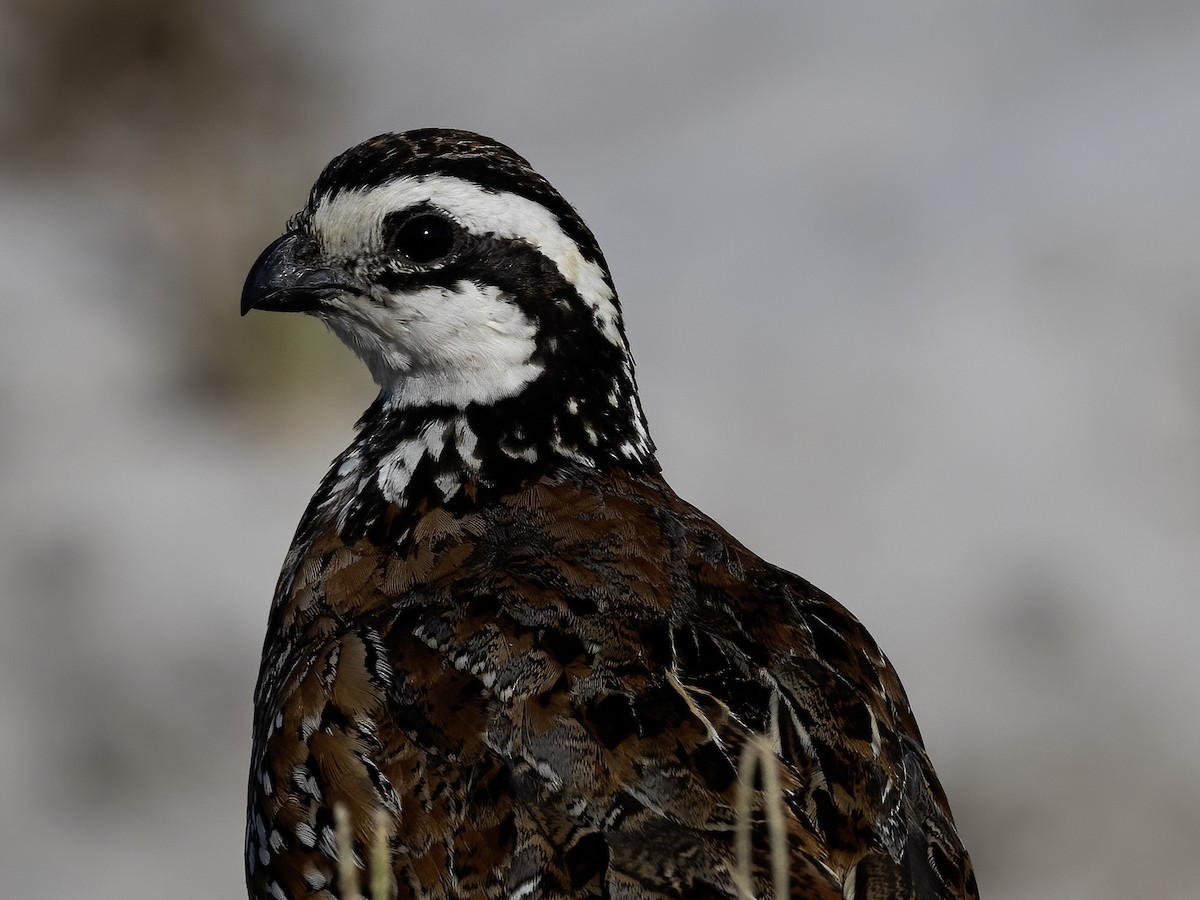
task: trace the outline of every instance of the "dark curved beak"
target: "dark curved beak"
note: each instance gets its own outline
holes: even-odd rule
[[[245,281],[241,298],[241,312],[243,316],[252,309],[275,311],[310,312],[318,309],[330,298],[348,293],[361,294],[363,289],[348,272],[338,268],[324,267],[315,264],[319,258],[314,242],[299,233],[287,233],[269,245],[254,263]]]

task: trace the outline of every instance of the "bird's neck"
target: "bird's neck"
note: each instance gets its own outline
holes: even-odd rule
[[[635,475],[658,472],[658,465],[636,394],[568,397],[534,390],[488,405],[470,404],[463,408],[438,405],[409,406],[396,403],[393,396],[384,391],[359,420],[356,439],[332,464],[305,518],[322,527],[334,526],[347,541],[365,538],[380,544],[407,541],[419,516],[438,507],[456,514],[466,513],[533,482],[569,470],[623,470]]]

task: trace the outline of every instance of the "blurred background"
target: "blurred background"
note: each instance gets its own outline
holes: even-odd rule
[[[1191,0],[869,4],[561,3],[318,4],[315,0],[5,0],[0,6],[0,876],[6,897],[242,897],[243,800],[253,684],[273,581],[305,503],[373,393],[365,373],[317,322],[299,317],[236,314],[242,278],[332,156],[374,133],[433,125],[472,128],[512,144],[577,206],[604,246],[623,300],[647,410],[671,483],[760,553],[825,587],[862,617],[901,671],[988,898],[1195,898],[1200,866],[1200,6]]]

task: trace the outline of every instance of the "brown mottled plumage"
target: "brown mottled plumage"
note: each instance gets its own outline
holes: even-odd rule
[[[395,897],[545,897],[716,898],[737,896],[734,844],[739,756],[749,740],[765,736],[781,772],[790,896],[809,898],[976,898],[973,874],[898,678],[868,633],[843,607],[804,580],[760,560],[663,482],[642,417],[616,300],[600,250],[572,209],[511,150],[475,134],[432,130],[376,138],[331,163],[287,235],[266,251],[247,281],[244,308],[301,309],[324,318],[371,366],[383,390],[309,506],[286,563],[271,615],[258,691],[247,839],[250,897],[336,897],[333,807],[349,810],[358,858],[364,860],[377,826],[385,829]],[[753,893],[773,896],[762,797],[753,807]]]

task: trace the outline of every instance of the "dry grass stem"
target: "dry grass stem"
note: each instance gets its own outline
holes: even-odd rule
[[[337,879],[339,894],[342,900],[361,900],[358,873],[358,865],[353,848],[353,829],[349,812],[345,805],[338,803],[333,807],[338,855],[338,868]]]
[[[372,900],[388,900],[392,895],[392,880],[391,861],[386,816],[384,810],[376,810],[373,821],[374,829],[368,869]]]
[[[741,900],[755,900],[753,889],[752,817],[753,810],[752,787],[756,773],[761,767],[763,784],[762,801],[769,835],[773,893],[774,898],[788,897],[788,848],[783,796],[778,761],[768,740],[763,736],[756,736],[744,745],[739,764],[739,778],[736,798],[735,867],[734,877]]]
[[[360,892],[359,871],[361,864],[354,851],[354,832],[350,814],[344,804],[334,804],[338,867],[336,883],[339,896],[343,900],[366,900]],[[386,812],[376,809],[372,822],[372,836],[366,866],[370,900],[390,900],[394,895]]]

